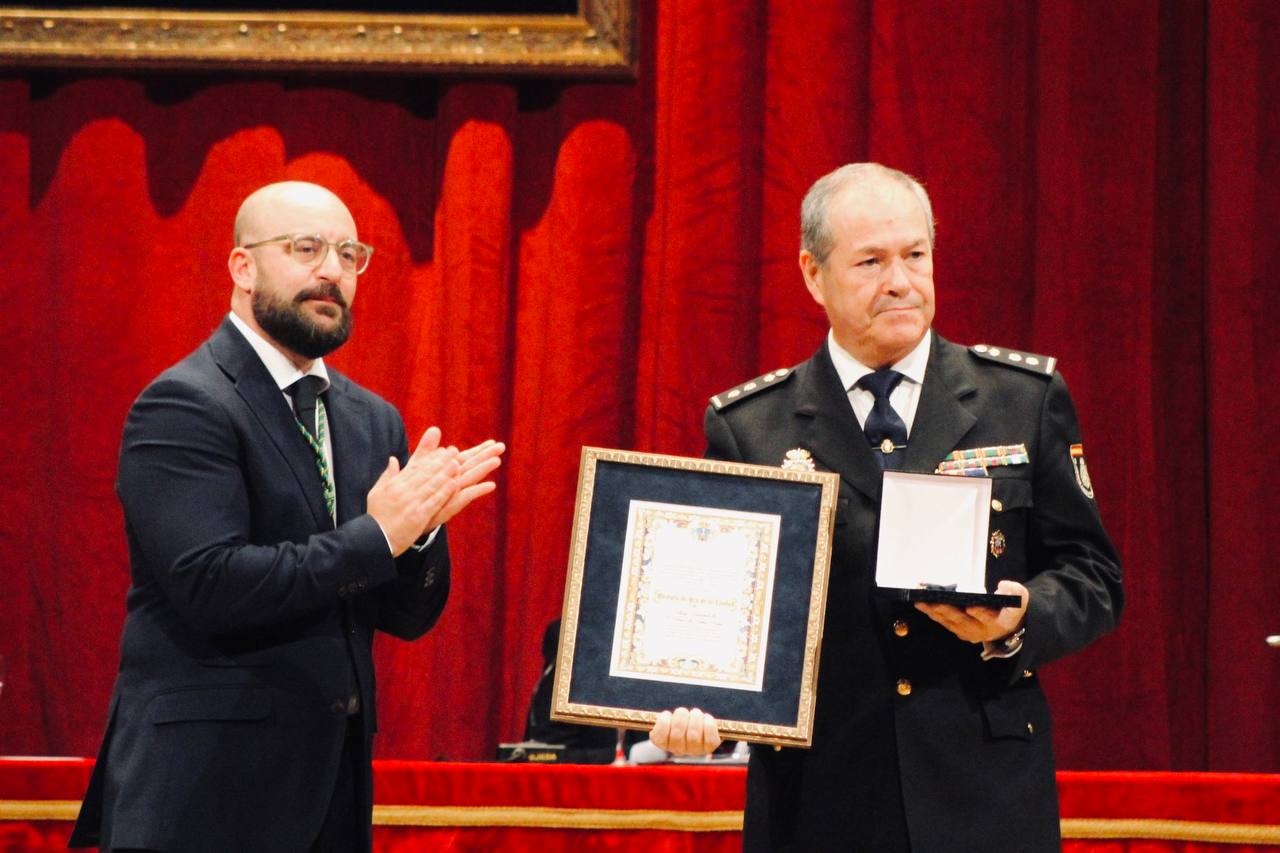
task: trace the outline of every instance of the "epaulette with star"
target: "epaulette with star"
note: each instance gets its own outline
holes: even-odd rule
[[[1052,376],[1057,363],[1056,357],[1025,352],[983,344],[978,344],[969,348],[970,353],[976,357],[1007,366],[1019,368],[1039,375]]]
[[[750,380],[728,390],[715,395],[710,398],[711,405],[718,411],[771,387],[775,387],[786,381],[794,372],[794,368],[781,368]]]

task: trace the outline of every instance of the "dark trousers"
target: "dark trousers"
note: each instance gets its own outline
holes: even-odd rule
[[[357,714],[348,718],[347,732],[344,741],[338,774],[328,809],[319,834],[310,848],[310,853],[368,853],[372,848],[371,812],[373,800],[370,745],[364,731],[362,715]],[[103,853],[160,853],[153,850],[138,848],[114,848]]]
[[[370,745],[364,731],[362,713],[349,716],[339,769],[332,796],[320,833],[310,849],[312,853],[359,853],[372,850],[371,810],[373,800]]]

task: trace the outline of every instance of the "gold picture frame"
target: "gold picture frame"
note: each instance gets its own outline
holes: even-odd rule
[[[482,15],[288,11],[222,12],[147,7],[58,9],[38,6],[0,6],[0,66],[132,69],[216,69],[408,72],[477,75],[513,75],[626,80],[636,77],[636,24],[633,0],[579,0],[577,15],[527,14]]]
[[[812,729],[839,481],[838,474],[591,447],[583,447],[550,717],[561,722],[638,729],[650,729],[662,708],[695,703],[716,715],[723,738],[806,748],[812,743]],[[628,617],[629,594],[623,592],[633,535],[627,514],[653,501],[679,503],[697,513],[775,513],[780,520],[779,558],[766,605],[770,612],[763,689],[747,690],[704,684],[693,686],[679,678],[616,675],[610,661],[616,658],[618,629]]]

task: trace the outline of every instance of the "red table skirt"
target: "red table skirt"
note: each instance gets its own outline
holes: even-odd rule
[[[672,766],[624,768],[593,766],[514,765],[375,761],[375,848],[380,851],[471,850],[581,851],[586,850],[733,851],[739,850],[745,771],[741,768]],[[1210,853],[1280,852],[1280,776],[1258,774],[1067,772],[1058,774],[1066,853]],[[63,850],[93,763],[86,759],[0,758],[0,851]]]

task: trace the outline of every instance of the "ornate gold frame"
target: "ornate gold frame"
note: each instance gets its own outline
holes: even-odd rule
[[[636,73],[634,0],[579,0],[578,15],[465,15],[340,12],[208,12],[142,8],[58,10],[32,7],[0,7],[0,66],[105,67],[115,69],[194,69],[315,70],[524,75],[615,79],[633,79]]]
[[[751,721],[718,719],[719,731],[724,738],[806,748],[811,745],[821,639],[823,630],[839,478],[835,473],[778,468],[733,462],[583,446],[552,700],[551,719],[567,722],[648,730],[658,718],[652,711],[573,702],[569,697],[583,585],[597,465],[599,461],[812,484],[820,489],[818,535],[814,548],[814,566],[805,630],[805,643],[795,726],[766,724]]]

